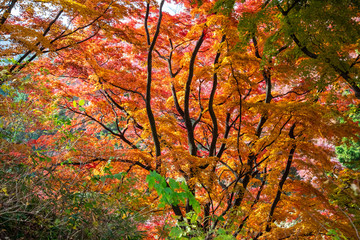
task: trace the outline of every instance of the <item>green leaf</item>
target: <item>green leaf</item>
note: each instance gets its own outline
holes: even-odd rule
[[[119,180],[122,180],[123,176],[127,173],[122,172],[121,173],[115,174],[114,173],[113,177]]]
[[[163,202],[162,202],[158,204],[158,208],[165,208],[166,204]],[[161,198],[161,200],[162,200],[162,199]]]
[[[190,220],[192,224],[196,223],[198,218],[198,215],[197,214],[193,214]]]
[[[181,188],[186,191],[189,191],[189,189],[185,182],[182,182],[181,184]]]
[[[169,182],[169,186],[170,184],[171,189],[176,189],[180,188],[180,187],[179,183],[174,180],[175,179],[170,179]]]
[[[218,228],[217,234],[218,236],[213,240],[232,240],[236,239],[235,237],[230,234],[227,233],[224,229],[220,228],[219,230]]]
[[[146,182],[147,182],[150,189],[153,189],[155,185],[155,183],[156,183],[154,178],[150,175],[149,174],[146,178]]]
[[[189,203],[193,208],[196,213],[199,214],[201,210],[200,205],[197,201],[193,195],[190,197],[189,198]]]
[[[85,100],[84,101],[83,99],[79,100],[79,104],[78,102],[79,106],[83,106],[85,104]]]
[[[218,229],[217,233],[220,235],[226,235],[226,231],[224,229],[220,228],[221,229]]]
[[[77,105],[77,104],[75,100],[73,101],[73,105],[76,109]]]
[[[107,177],[105,176],[101,176],[100,179],[103,183],[106,181]]]
[[[171,189],[167,187],[167,188],[164,189],[165,195],[166,193],[166,198],[170,200],[170,202],[172,202],[171,199],[172,201],[172,197],[173,199],[175,195],[176,196],[175,192]]]
[[[179,238],[181,237],[183,233],[182,229],[178,227],[174,227],[174,229],[173,227],[169,234],[170,237]]]

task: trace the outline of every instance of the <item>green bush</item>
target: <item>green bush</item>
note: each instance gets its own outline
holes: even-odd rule
[[[139,212],[130,209],[130,202],[124,202],[120,192],[114,195],[114,191],[109,191],[113,194],[107,194],[94,191],[90,191],[90,183],[86,182],[78,183],[56,177],[56,174],[40,170],[34,170],[33,166],[29,166],[22,164],[11,163],[2,161],[0,167],[0,239],[121,239],[142,239],[143,233],[137,230],[138,224],[146,220]]]

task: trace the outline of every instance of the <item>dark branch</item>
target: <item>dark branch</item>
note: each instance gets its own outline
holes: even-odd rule
[[[153,138],[155,147],[155,153],[157,158],[156,162],[156,171],[159,171],[161,167],[161,163],[159,159],[158,158],[159,158],[161,154],[161,150],[160,141],[157,132],[155,119],[151,108],[151,95],[152,73],[152,53],[154,49],[160,30],[161,23],[162,17],[162,8],[164,4],[164,0],[162,0],[160,4],[159,12],[159,16],[156,28],[156,31],[153,38],[148,51],[147,62],[147,75],[146,98],[146,110]],[[145,19],[146,24],[147,24],[147,16]],[[149,8],[148,4],[150,3],[147,3],[147,9]],[[149,44],[150,40],[148,37],[148,42]],[[148,31],[146,26],[145,25],[145,29]]]
[[[197,148],[195,144],[193,128],[190,116],[190,109],[189,103],[191,84],[194,73],[194,68],[196,57],[197,54],[204,40],[205,32],[204,30],[196,44],[195,48],[192,54],[189,66],[189,72],[188,77],[185,88],[184,109],[184,115],[185,125],[187,129],[188,140],[189,150],[191,155],[196,156],[197,152]]]
[[[10,15],[12,10],[14,7],[17,1],[18,0],[12,0],[4,13],[0,20],[0,25],[3,25],[6,21]]]

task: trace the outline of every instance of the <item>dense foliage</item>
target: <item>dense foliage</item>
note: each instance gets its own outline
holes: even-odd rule
[[[360,62],[360,5],[358,1],[318,0],[222,0],[184,1],[172,0],[150,1],[37,1],[3,0],[0,12],[1,51],[0,132],[0,238],[105,239],[360,239],[360,182],[358,109],[360,96],[359,70]]]

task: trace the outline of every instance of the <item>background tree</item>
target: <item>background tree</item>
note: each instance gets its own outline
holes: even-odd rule
[[[0,26],[0,38],[2,47],[0,51],[1,60],[6,63],[1,65],[4,70],[1,75],[1,84],[7,81],[12,74],[18,72],[39,56],[45,53],[55,53],[62,50],[84,42],[93,37],[101,30],[107,27],[106,18],[114,13],[121,14],[122,3],[117,3],[113,1],[52,1],[39,1],[5,0],[0,2],[1,9]]]

